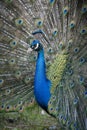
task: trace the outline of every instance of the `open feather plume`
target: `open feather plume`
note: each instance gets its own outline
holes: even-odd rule
[[[44,51],[46,67],[46,76],[51,82],[50,92],[51,96],[49,100],[47,110],[49,114],[55,116],[57,120],[53,119],[51,121],[50,116],[46,115],[45,120],[49,120],[48,126],[52,125],[49,122],[53,122],[53,124],[57,123],[55,128],[48,128],[51,129],[58,129],[60,124],[61,129],[72,130],[87,130],[87,0],[1,0],[0,3],[0,120],[5,123],[4,121],[13,115],[12,123],[16,118],[18,122],[18,116],[20,116],[20,120],[24,119],[25,117],[28,122],[27,113],[32,113],[32,118],[36,111],[39,115],[38,119],[38,125],[40,121],[44,122],[40,115],[41,109],[36,105],[35,96],[33,91],[34,87],[35,66],[37,59],[37,52],[33,51],[30,47],[33,40],[38,39],[43,47]],[[36,128],[31,127],[31,130]],[[35,116],[31,119],[34,120]],[[8,128],[10,129],[14,127]],[[37,129],[39,130],[39,126]],[[6,115],[9,114],[9,116]]]

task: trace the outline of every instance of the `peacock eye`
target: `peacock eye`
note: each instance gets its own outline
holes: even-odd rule
[[[63,10],[63,14],[65,17],[68,13],[68,9],[69,11],[68,7],[65,7]]]
[[[2,79],[0,79],[0,84],[1,86],[4,82],[4,80]]]
[[[74,81],[71,81],[70,84],[70,88],[73,88],[75,85]]]
[[[73,21],[72,20],[70,24],[69,25],[70,30],[71,29],[75,27],[75,22]]]
[[[30,48],[34,49],[39,45],[37,44],[35,44],[30,46],[32,47]]]
[[[19,101],[18,104],[20,105],[24,102],[21,101]]]
[[[83,64],[85,62],[85,58],[81,57],[83,58],[80,58],[79,62],[80,60],[80,64]]]
[[[82,84],[84,81],[84,77],[82,76],[80,76],[79,79],[80,84]]]
[[[15,76],[18,80],[21,76],[21,71],[17,70],[14,75],[15,75]]]
[[[15,48],[17,45],[18,44],[16,40],[12,40],[10,43],[10,46],[13,48]]]
[[[81,10],[82,14],[86,13],[87,11],[87,5],[83,5],[82,9]]]
[[[87,91],[85,91],[84,94],[85,98],[87,98]]]
[[[53,5],[55,1],[56,0],[49,0],[50,5]]]
[[[78,102],[78,99],[76,97],[73,102],[75,106]]]
[[[9,110],[10,109],[10,105],[7,105],[6,109]]]
[[[15,22],[16,26],[20,26],[23,25],[23,21],[24,22],[22,18],[18,18],[20,19],[16,19]]]
[[[36,47],[38,45],[36,44],[33,46]]]
[[[23,110],[23,106],[20,106],[19,111],[20,112],[24,111]]]
[[[5,107],[3,103],[1,106],[1,109],[4,109]]]
[[[10,65],[14,65],[16,62],[15,58],[13,58],[8,61],[8,62]]]

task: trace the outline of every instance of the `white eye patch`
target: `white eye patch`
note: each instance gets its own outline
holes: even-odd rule
[[[35,50],[38,49],[39,45],[38,42],[35,48],[34,47]]]

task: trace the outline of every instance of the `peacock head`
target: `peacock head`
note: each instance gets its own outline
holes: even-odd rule
[[[43,47],[39,40],[33,40],[30,46],[33,50],[38,52],[43,49]]]

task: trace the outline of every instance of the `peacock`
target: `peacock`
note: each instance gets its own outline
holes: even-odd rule
[[[6,114],[9,113],[10,116],[12,112],[14,116],[18,116],[18,112],[24,114],[25,109],[30,116],[29,110],[33,104],[32,111],[34,113],[33,109],[39,106],[46,111],[47,115],[51,115],[51,117],[56,118],[57,123],[60,125],[61,130],[87,130],[87,0],[1,0],[0,3],[0,118],[3,122]],[[14,122],[11,118],[9,122]]]

